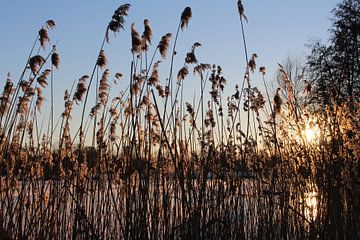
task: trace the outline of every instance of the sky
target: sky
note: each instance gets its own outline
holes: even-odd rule
[[[228,83],[229,91],[233,91],[235,85],[241,83],[246,66],[239,17],[235,0],[216,1],[212,0],[175,0],[129,1],[125,2],[114,0],[35,0],[31,1],[9,0],[1,0],[0,5],[2,12],[0,16],[0,83],[1,89],[9,71],[15,83],[19,78],[32,45],[39,30],[47,19],[53,19],[56,23],[56,28],[48,33],[52,44],[57,43],[57,48],[61,61],[60,69],[55,71],[55,87],[56,111],[61,111],[63,105],[62,98],[65,89],[70,88],[73,82],[85,74],[90,75],[96,59],[107,26],[115,9],[121,4],[130,3],[131,5],[124,30],[114,36],[110,34],[110,44],[105,44],[105,52],[109,60],[108,67],[111,73],[120,72],[127,76],[130,70],[131,49],[130,25],[134,22],[139,32],[143,33],[143,22],[145,18],[149,19],[153,32],[153,45],[150,52],[155,48],[162,35],[168,32],[175,33],[178,25],[181,13],[186,6],[191,6],[193,15],[187,29],[180,33],[177,48],[178,54],[175,59],[175,73],[183,64],[185,55],[190,49],[193,42],[199,42],[203,45],[196,51],[197,59],[201,62],[221,65]],[[304,57],[308,50],[304,45],[315,39],[320,39],[326,42],[331,24],[331,11],[340,0],[304,0],[300,1],[290,0],[243,0],[248,23],[244,25],[249,54],[255,53],[258,55],[257,66],[265,66],[268,70],[267,78],[269,82],[274,77],[278,62],[282,62],[287,56]],[[189,94],[197,90],[199,84],[188,83],[187,88]],[[261,85],[260,76],[255,74],[254,78],[254,85]],[[46,51],[40,49],[39,53],[44,56],[52,49],[48,45]],[[126,83],[117,87],[116,91],[126,88]],[[165,70],[170,58],[168,57],[164,64]]]

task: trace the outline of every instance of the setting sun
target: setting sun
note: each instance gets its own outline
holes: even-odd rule
[[[304,132],[305,138],[306,136],[306,141],[311,142],[314,140],[315,140],[316,134],[315,129],[313,128],[306,128]]]
[[[302,132],[303,137],[306,142],[309,143],[313,143],[317,141],[318,140],[320,131],[318,126],[315,122],[317,121],[313,118],[309,118],[306,122],[306,124],[304,129]]]

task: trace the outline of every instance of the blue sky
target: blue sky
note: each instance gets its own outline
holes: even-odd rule
[[[61,60],[61,68],[55,74],[56,99],[62,99],[64,90],[71,87],[72,82],[85,74],[90,74],[98,53],[105,29],[115,9],[121,4],[127,2],[111,0],[45,0],[28,1],[10,0],[2,0],[0,4],[2,11],[0,18],[0,81],[2,86],[5,81],[7,73],[10,72],[14,81],[18,80],[30,49],[38,31],[46,20],[53,19],[58,26],[49,33],[52,43],[58,42],[57,47]],[[221,65],[231,93],[234,86],[241,82],[245,67],[245,62],[238,14],[235,0],[229,1],[202,0],[184,1],[154,0],[152,1],[126,1],[132,5],[127,18],[126,28],[115,37],[111,35],[110,44],[105,46],[105,51],[109,59],[108,67],[112,73],[121,72],[128,75],[130,64],[130,24],[134,22],[139,32],[143,31],[143,18],[149,19],[153,30],[153,46],[156,46],[162,35],[168,32],[175,33],[182,10],[188,5],[192,8],[193,16],[189,24],[189,28],[179,35],[178,54],[175,60],[175,72],[182,66],[184,57],[195,41],[203,44],[197,51],[197,57],[200,62],[213,63]],[[246,37],[250,54],[255,52],[259,56],[257,62],[258,66],[266,66],[268,70],[267,78],[273,78],[277,63],[283,61],[288,55],[297,56],[304,56],[307,50],[304,45],[312,39],[321,39],[326,41],[330,25],[331,11],[339,1],[333,0],[304,0],[300,1],[290,0],[243,0],[245,11],[249,21],[245,26]],[[254,76],[254,85],[261,83],[259,76]],[[188,89],[190,93],[196,88],[193,84],[189,84]],[[63,105],[62,101],[58,101],[59,110]],[[40,49],[40,55],[47,53]]]

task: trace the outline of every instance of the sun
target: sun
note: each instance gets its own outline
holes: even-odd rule
[[[306,138],[306,139],[308,142],[312,142],[315,138],[315,129],[313,128],[306,128],[304,132],[304,134]]]
[[[317,126],[315,125],[309,126],[309,125],[304,129],[303,133],[304,139],[305,137],[306,142],[311,143],[315,142],[319,137],[319,130]]]

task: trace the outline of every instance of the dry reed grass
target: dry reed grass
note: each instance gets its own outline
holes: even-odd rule
[[[255,53],[248,61],[246,43],[244,35],[246,71],[241,88],[236,86],[234,95],[225,96],[226,81],[221,66],[198,62],[194,50],[202,44],[195,41],[173,81],[173,63],[179,31],[187,27],[192,16],[191,8],[186,7],[181,16],[171,54],[170,76],[164,86],[159,70],[161,59],[165,60],[170,44],[172,33],[165,34],[155,48],[153,58],[148,62],[147,53],[150,49],[152,33],[148,20],[144,19],[144,34],[140,37],[133,24],[131,28],[132,53],[144,64],[136,64],[135,58],[130,59],[131,71],[128,88],[114,98],[110,98],[110,69],[105,69],[98,79],[94,73],[106,67],[108,62],[104,48],[110,30],[116,34],[123,28],[130,4],[123,4],[116,10],[108,26],[91,76],[83,75],[64,95],[64,109],[57,126],[50,117],[47,132],[39,126],[40,110],[44,102],[49,79],[53,79],[53,67],[59,68],[60,58],[54,46],[46,58],[31,52],[25,72],[30,72],[28,80],[23,75],[16,87],[8,75],[0,101],[0,239],[243,239],[358,239],[360,234],[359,186],[360,149],[359,144],[360,117],[359,103],[351,101],[356,107],[350,107],[348,102],[334,104],[323,112],[316,113],[296,101],[291,79],[279,65],[286,88],[286,101],[280,97],[281,88],[277,88],[272,101],[265,80],[265,66],[258,69],[266,91],[266,100],[258,87],[252,86],[256,71]],[[184,86],[191,70],[200,85],[198,99],[189,100],[184,98]],[[55,22],[49,20],[40,31],[36,42],[44,49],[49,42],[48,30],[55,28]],[[86,106],[92,80],[96,81],[96,102],[89,112],[90,118],[84,121]],[[71,118],[73,111],[79,107],[84,109],[80,127],[72,126]],[[316,132],[316,137],[310,141],[303,133],[310,127]],[[238,9],[241,19],[246,19],[242,2],[238,0]],[[124,77],[121,73],[115,73],[115,83]],[[85,146],[86,140],[92,137],[92,146]],[[60,131],[58,139],[53,134],[58,127]],[[56,149],[52,148],[55,142],[59,143]]]

